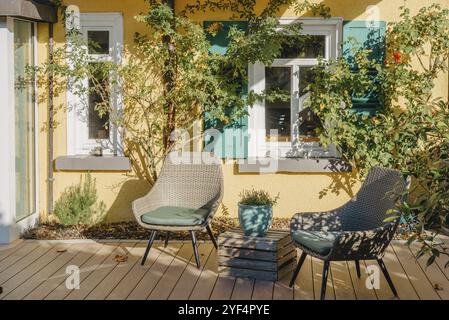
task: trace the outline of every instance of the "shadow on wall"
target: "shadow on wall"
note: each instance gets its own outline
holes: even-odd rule
[[[379,4],[383,0],[359,0],[355,1],[343,0],[325,0],[320,2],[331,9],[331,15],[338,17],[344,17],[345,20],[351,20],[355,19],[360,18],[360,16],[367,12],[367,7]],[[303,14],[305,16],[313,16],[312,12],[308,11]],[[402,5],[402,0],[395,7],[395,9]],[[373,21],[379,18],[373,17]]]
[[[354,170],[350,173],[337,173],[327,174],[325,175],[331,179],[331,183],[327,187],[320,191],[319,198],[321,199],[331,194],[339,196],[340,194],[345,193],[351,198],[354,197],[354,189],[355,185],[359,182],[356,171]]]
[[[108,211],[105,217],[105,221],[107,222],[130,221],[134,220],[134,216],[132,212],[131,204],[134,200],[144,196],[148,193],[151,188],[147,181],[144,179],[131,179],[124,182],[120,187],[120,189],[114,201]]]
[[[338,166],[330,167],[332,172],[328,173],[316,173],[294,172],[277,172],[271,174],[278,175],[301,176],[315,176],[317,175],[321,177],[330,179],[331,181],[328,186],[322,189],[319,193],[319,198],[321,199],[327,196],[335,195],[338,196],[342,194],[346,194],[350,198],[354,197],[357,190],[354,190],[356,186],[360,181],[357,174],[357,171],[353,169],[351,172],[341,172]],[[240,172],[238,163],[234,163],[233,168],[233,176],[245,175],[248,176],[257,176],[262,173],[256,172]]]

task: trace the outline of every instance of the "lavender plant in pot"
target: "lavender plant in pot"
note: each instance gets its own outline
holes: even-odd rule
[[[279,199],[279,194],[274,197],[270,196],[268,192],[261,190],[251,189],[253,190],[245,190],[240,193],[240,200],[238,205],[239,207],[238,213],[240,225],[246,236],[262,237],[266,234],[272,223],[272,209]]]

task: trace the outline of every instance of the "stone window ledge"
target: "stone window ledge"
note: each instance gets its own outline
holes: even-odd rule
[[[300,158],[283,158],[279,159],[269,158],[250,158],[238,161],[238,169],[239,173],[275,173],[279,172],[294,173],[339,173],[352,172],[352,166],[338,158],[316,158],[312,159]]]
[[[129,157],[117,156],[101,156],[79,155],[74,156],[60,156],[55,159],[55,170],[60,171],[131,171],[131,163]]]

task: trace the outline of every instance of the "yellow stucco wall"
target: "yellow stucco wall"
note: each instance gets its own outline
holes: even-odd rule
[[[231,214],[236,215],[238,196],[242,189],[254,187],[268,190],[273,194],[280,193],[280,200],[274,211],[274,215],[280,217],[288,217],[297,212],[328,210],[339,206],[348,200],[359,188],[360,183],[350,184],[350,174],[288,174],[284,173],[259,175],[255,174],[238,174],[235,164],[224,164],[225,188],[224,205],[228,208]],[[132,219],[130,202],[146,193],[150,187],[144,181],[140,180],[132,173],[117,173],[97,172],[92,174],[96,180],[99,198],[106,203],[108,210],[108,221]],[[124,44],[131,44],[134,32],[145,32],[145,25],[134,20],[134,16],[146,10],[146,3],[141,0],[64,0],[65,5],[73,4],[78,6],[81,12],[122,12],[124,19]],[[403,0],[385,0],[379,1],[359,0],[355,1],[341,0],[326,0],[322,1],[331,8],[333,16],[342,17],[346,20],[361,19],[368,19],[367,6],[377,5],[379,9],[379,19],[389,22],[399,20],[399,6],[403,4]],[[47,132],[39,131],[39,190],[40,213],[44,216],[47,206]],[[63,110],[56,114],[57,125],[54,136],[54,157],[67,155],[67,137],[66,114]],[[79,181],[82,172],[54,172],[54,199],[56,200],[65,188]],[[47,57],[48,29],[46,25],[38,25],[38,59],[43,62]],[[407,6],[414,12],[424,5],[439,3],[449,8],[449,0],[407,0]],[[226,20],[226,14],[217,13],[197,14],[195,20]],[[65,42],[62,22],[55,25],[55,41],[58,46]],[[441,96],[446,97],[448,89],[448,76],[443,76],[438,83],[437,89]],[[42,128],[47,118],[47,104],[41,103],[39,110],[39,121]],[[288,8],[280,11],[278,16],[295,16],[294,12]],[[66,98],[63,93],[55,101],[55,105],[65,105]],[[189,0],[176,0],[178,11]],[[262,0],[257,3],[262,7],[267,0]],[[321,193],[329,188],[326,194]]]

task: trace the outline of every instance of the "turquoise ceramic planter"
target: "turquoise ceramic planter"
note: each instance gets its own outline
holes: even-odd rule
[[[272,220],[272,206],[270,205],[259,206],[247,205],[243,205],[239,204],[239,210],[238,212],[240,225],[243,230],[245,235],[248,236],[261,237],[265,235],[271,226]]]

